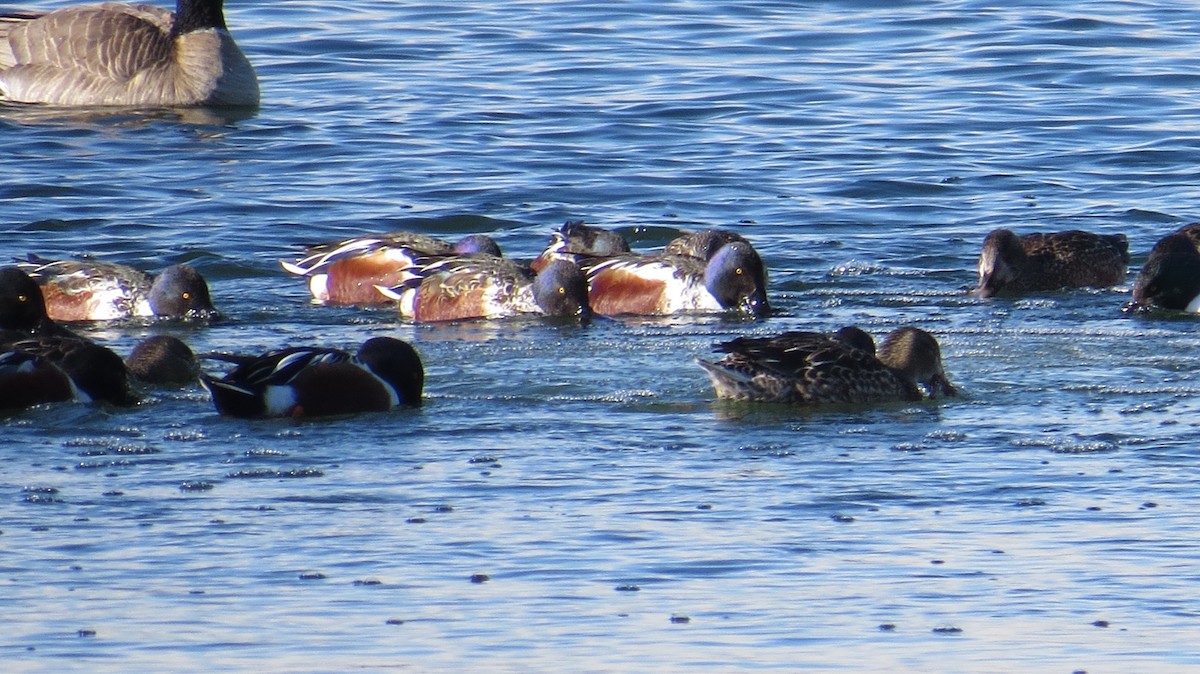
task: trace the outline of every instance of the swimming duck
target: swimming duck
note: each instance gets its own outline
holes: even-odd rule
[[[15,354],[6,357],[6,384],[9,404],[27,394],[31,395],[20,407],[63,400],[103,401],[119,405],[133,404],[137,400],[128,387],[128,376],[123,362],[115,353],[76,334],[52,320],[47,314],[39,285],[17,266],[0,267],[0,353]],[[57,390],[60,397],[49,400],[31,394],[35,390]],[[18,388],[28,384],[32,389],[24,394]],[[70,391],[69,395],[62,395],[63,390]],[[29,377],[40,382],[35,384]]]
[[[1200,226],[1188,231],[1179,230],[1158,241],[1151,251],[1136,280],[1132,290],[1132,300],[1124,309],[1137,311],[1157,308],[1200,313],[1200,254],[1197,250],[1196,240],[1189,237],[1191,230],[1200,233]]]
[[[155,386],[183,386],[197,382],[199,374],[199,367],[195,355],[185,342],[175,337],[167,335],[153,335],[136,344],[125,362],[129,373],[135,380]]]
[[[534,271],[541,271],[552,259],[563,259],[578,264],[585,259],[610,257],[632,253],[628,241],[620,233],[588,225],[581,221],[568,221],[553,233],[549,245],[530,265]]]
[[[766,272],[760,257],[751,245],[741,240],[722,245],[708,260],[686,255],[659,254],[638,256],[630,255],[588,261],[581,264],[589,283],[589,300],[595,312],[602,315],[667,315],[679,313],[714,313],[735,311],[754,316],[766,315],[771,310],[766,295]]]
[[[878,358],[874,353],[874,342],[865,332],[855,328],[846,328],[833,335],[811,332],[788,332],[768,338],[741,337],[715,346],[716,350],[728,354],[714,362],[698,359],[698,363],[708,372],[718,398],[737,400],[812,405],[828,403],[861,403],[922,400],[921,385],[928,390],[930,397],[955,395],[956,391],[944,374],[938,341],[926,331],[913,327],[902,327],[891,332],[880,347]]]
[[[737,241],[750,245],[749,241],[735,232],[724,229],[711,228],[694,232],[682,234],[669,242],[664,248],[663,253],[670,255],[681,255],[698,258],[707,261],[726,244]]]
[[[123,264],[90,260],[51,260],[30,254],[27,260],[17,264],[41,286],[49,318],[58,321],[116,320],[134,317],[211,318],[217,314],[206,281],[195,269],[187,265],[175,265],[168,267],[155,276]]]
[[[420,406],[425,373],[420,357],[412,346],[401,340],[388,337],[375,337],[365,341],[355,354],[334,348],[294,347],[268,352],[258,356],[215,356],[239,364],[220,379],[201,374],[201,384],[211,395],[217,411],[223,415],[243,418],[320,416],[389,410],[399,406]]]
[[[499,246],[490,236],[479,234],[469,235],[452,244],[444,240],[418,233],[400,231],[391,233],[365,235],[308,247],[304,257],[294,263],[281,261],[282,267],[291,274],[309,277],[309,289],[315,302],[340,305],[345,304],[369,305],[386,303],[390,299],[376,290],[376,286],[391,287],[403,281],[404,271],[417,264],[419,260],[432,256],[502,256]]]
[[[1081,287],[1105,287],[1117,284],[1124,279],[1129,258],[1127,238],[1122,234],[1102,235],[1077,230],[1049,233],[1032,233],[1019,237],[1008,229],[997,229],[989,233],[984,241],[978,265],[979,282],[975,294],[981,297],[991,297],[1002,292],[1042,291]]]
[[[16,368],[0,378],[0,388],[8,389],[5,395],[8,407],[26,407],[40,403],[65,401],[102,402],[122,406],[132,405],[139,401],[129,386],[128,375],[124,362],[112,350],[85,339],[58,335],[37,337],[6,342],[0,349],[5,353],[1,359],[9,365],[19,363]],[[16,380],[8,377],[15,372],[20,375]],[[27,391],[18,390],[22,386],[29,386]]]
[[[259,88],[254,70],[227,30],[221,0],[177,0],[175,13],[155,6],[108,3],[72,6],[42,14],[32,13],[0,15],[0,100],[70,106],[258,106]]]
[[[391,288],[379,288],[380,292],[397,301],[401,316],[420,322],[430,322],[480,318],[501,318],[521,314],[587,318],[591,313],[585,276],[577,266],[565,260],[553,260],[536,274],[529,268],[512,261],[493,257],[452,257],[435,259],[432,263],[410,269],[407,280]]]

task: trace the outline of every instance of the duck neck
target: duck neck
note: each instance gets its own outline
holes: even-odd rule
[[[223,0],[177,0],[174,22],[172,28],[172,34],[176,36],[199,30],[212,29],[222,29],[227,30],[222,8]]]

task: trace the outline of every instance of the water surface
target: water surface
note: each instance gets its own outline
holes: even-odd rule
[[[290,343],[353,347],[374,334],[411,339],[427,362],[427,404],[420,410],[309,422],[220,419],[199,388],[156,393],[132,411],[59,404],[8,417],[0,425],[0,581],[7,608],[0,655],[9,671],[350,671],[685,671],[1176,671],[1196,665],[1198,523],[1197,324],[1189,318],[1121,314],[1133,276],[1158,237],[1193,219],[1200,198],[1195,8],[1112,1],[1071,8],[1036,2],[585,2],[270,4],[229,1],[228,24],[260,73],[264,106],[254,114],[0,110],[3,255],[90,255],[153,269],[184,261],[203,271],[227,320],[205,327],[141,323],[80,328],[124,354],[147,333],[177,334],[198,350],[260,351]],[[450,237],[486,231],[513,257],[534,256],[565,219],[621,229],[643,251],[695,227],[730,227],[750,238],[765,256],[776,315],[758,323],[720,317],[596,321],[584,327],[533,320],[414,327],[387,310],[317,307],[278,264],[305,243],[400,227]],[[811,411],[718,403],[695,360],[723,338],[850,325],[881,335],[897,325],[917,324],[940,336],[949,376],[965,395],[950,402]],[[1074,228],[1128,235],[1134,258],[1126,285],[987,302],[966,295],[983,235],[1001,225],[1022,232]]]

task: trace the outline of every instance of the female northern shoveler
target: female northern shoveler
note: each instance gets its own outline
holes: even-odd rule
[[[310,347],[298,347],[269,352],[257,357],[214,356],[239,363],[234,369],[219,379],[201,374],[201,383],[210,393],[216,408],[221,415],[248,418],[274,416],[323,416],[387,410],[400,406],[420,406],[425,372],[419,356],[413,347],[404,341],[387,337],[375,337],[366,341],[354,355],[338,349]]]
[[[666,254],[639,256],[623,256],[582,263],[589,285],[589,300],[595,312],[602,315],[667,315],[676,313],[737,311],[756,316],[766,315],[770,309],[766,294],[766,272],[760,257],[751,245],[741,241],[734,241],[723,246],[707,260],[691,256]]]
[[[126,405],[137,402],[129,388],[125,365],[115,353],[77,335],[49,318],[39,285],[18,267],[0,267],[0,347],[5,364],[0,381],[6,407],[25,407],[40,403],[70,400],[97,401]]]
[[[1156,308],[1192,312],[1200,312],[1200,254],[1196,245],[1200,238],[1200,224],[1186,226],[1158,241],[1151,251],[1136,280],[1132,290],[1132,301],[1126,306],[1126,310],[1145,310]]]
[[[401,316],[422,322],[431,322],[477,318],[500,318],[520,314],[538,314],[550,316],[587,317],[590,313],[586,280],[577,266],[565,260],[554,260],[536,274],[530,269],[508,260],[486,257],[473,258],[454,257],[440,259],[430,264],[409,270],[409,278],[397,286],[378,290],[398,302]]]
[[[281,261],[283,268],[290,273],[308,277],[310,292],[317,303],[370,305],[386,303],[389,299],[376,291],[375,286],[391,287],[405,279],[403,272],[419,263],[421,259],[432,256],[502,256],[499,246],[490,236],[479,234],[469,235],[452,244],[446,241],[418,233],[400,231],[383,234],[371,234],[312,246],[306,249],[304,257],[293,263]]]
[[[701,359],[697,361],[708,373],[718,397],[725,399],[812,405],[827,403],[861,403],[895,401],[913,401],[922,399],[921,385],[926,387],[931,397],[957,394],[943,372],[939,343],[929,333],[914,327],[902,327],[889,334],[875,357],[874,342],[866,333],[856,328],[845,328],[832,336],[813,332],[788,332],[769,338],[740,338],[716,345],[716,349],[727,354],[715,363]]]
[[[1101,235],[1077,230],[1051,233],[1032,233],[1019,237],[1008,229],[998,229],[989,233],[984,241],[978,265],[979,282],[975,294],[981,297],[990,297],[1002,292],[1042,291],[1081,287],[1107,287],[1120,283],[1125,277],[1129,256],[1127,239],[1123,234]]]
[[[89,260],[50,260],[30,254],[27,261],[17,263],[42,287],[48,314],[55,321],[111,320],[139,317],[209,318],[216,314],[206,281],[195,269],[187,265],[169,266],[155,277],[126,265]]]
[[[126,367],[134,379],[147,384],[158,386],[183,386],[197,382],[199,375],[199,367],[194,353],[182,340],[168,335],[157,335],[146,338],[135,346],[126,360]]]
[[[603,258],[632,253],[630,247],[624,236],[616,232],[584,224],[582,221],[567,221],[563,226],[553,233],[549,245],[530,265],[534,271],[541,271],[552,259],[563,259],[578,264],[582,260],[590,258]]]

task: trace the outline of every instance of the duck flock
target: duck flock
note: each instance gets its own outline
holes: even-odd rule
[[[208,391],[219,414],[238,417],[338,415],[421,405],[425,374],[418,352],[405,341],[388,337],[369,338],[355,353],[328,347],[290,347],[259,354],[195,353],[178,338],[158,335],[139,343],[127,359],[73,332],[65,323],[139,318],[208,321],[219,317],[204,278],[188,265],[171,266],[154,275],[119,264],[89,260],[54,260],[32,255],[0,269],[0,410],[73,400],[121,405],[136,404],[141,387],[200,384]],[[479,233],[453,243],[410,231],[366,235],[308,246],[296,260],[280,260],[283,270],[305,280],[314,302],[323,305],[394,306],[401,320],[427,323],[537,315],[585,323],[594,315],[610,316],[732,313],[758,319],[771,315],[766,267],[750,240],[729,229],[708,229],[681,235],[656,252],[635,253],[620,233],[570,221],[552,233],[549,245],[534,260],[520,261],[504,257],[494,239]],[[831,334],[791,330],[771,337],[745,336],[715,345],[719,359],[697,358],[719,399],[806,405],[911,401],[957,395],[944,370],[937,338],[916,326],[894,329],[878,346],[868,333],[850,325]],[[1077,231],[1018,235],[1000,228],[984,238],[974,294],[982,297],[1123,284],[1130,257],[1126,237]],[[1159,309],[1196,312],[1200,306],[1200,224],[1192,224],[1165,236],[1152,250],[1135,283],[1127,312]],[[198,361],[224,362],[233,366],[219,376],[204,372]]]
[[[0,411],[74,400],[119,405],[137,404],[140,387],[201,384],[221,414],[239,417],[335,415],[420,405],[425,378],[420,356],[408,342],[388,337],[370,338],[353,353],[334,348],[291,347],[258,354],[196,354],[174,337],[154,336],[137,345],[127,359],[69,329],[72,322],[142,318],[207,321],[219,316],[202,275],[186,265],[171,266],[155,275],[120,265],[92,260],[56,260],[30,255],[0,269]],[[531,314],[585,322],[592,316],[735,313],[757,318],[770,316],[766,265],[750,241],[734,230],[708,229],[679,236],[660,251],[636,254],[620,234],[570,221],[554,232],[548,247],[532,261],[508,260],[491,238],[480,233],[452,243],[411,231],[371,234],[310,246],[297,259],[280,261],[285,272],[304,278],[315,302],[328,305],[394,305],[402,320],[421,322],[500,319]],[[0,16],[0,102],[64,106],[258,106],[259,90],[254,69],[228,33],[220,0],[177,0],[176,12],[142,5],[102,4]],[[870,335],[852,325],[831,334],[793,331],[769,337],[745,336],[715,345],[720,358],[696,360],[709,375],[717,398],[802,405],[917,400],[957,394],[944,372],[937,338],[913,325],[893,330],[878,347]],[[984,238],[974,293],[981,297],[1122,284],[1130,257],[1126,237],[1077,231],[1019,235],[1001,228]],[[1136,280],[1127,310],[1200,311],[1200,223],[1183,227],[1158,241]],[[209,374],[197,361],[229,364],[222,374]]]

